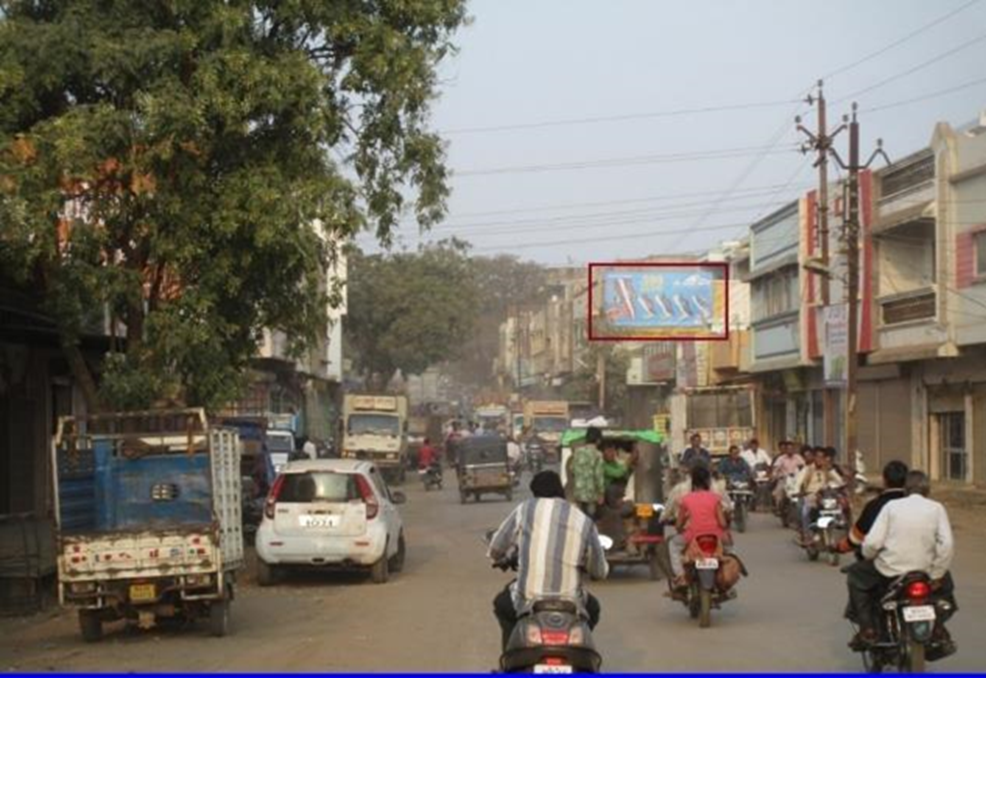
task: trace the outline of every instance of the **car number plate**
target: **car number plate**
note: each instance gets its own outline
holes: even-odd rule
[[[152,584],[137,584],[129,586],[129,599],[133,602],[141,603],[142,602],[154,602],[157,598],[156,586]]]
[[[708,558],[704,559],[700,559],[696,560],[695,565],[697,570],[715,570],[719,568],[719,563],[718,559],[712,558]]]
[[[300,515],[299,520],[301,527],[309,529],[335,528],[340,526],[341,519],[340,515]]]
[[[556,665],[540,664],[534,666],[533,670],[534,674],[573,674],[573,668],[569,665]]]
[[[915,622],[934,621],[936,618],[936,610],[932,605],[926,606],[905,606],[902,610],[903,617],[906,622]]]

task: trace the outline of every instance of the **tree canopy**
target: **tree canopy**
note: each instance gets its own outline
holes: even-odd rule
[[[348,286],[350,306],[345,328],[349,343],[371,388],[382,389],[398,370],[405,376],[421,373],[431,366],[445,362],[457,356],[474,329],[481,304],[474,277],[463,246],[457,243],[441,243],[412,252],[369,256],[351,253]]]
[[[264,328],[280,329],[299,350],[324,330],[327,308],[339,301],[339,288],[326,277],[337,239],[347,238],[368,219],[386,243],[403,205],[403,187],[410,185],[418,220],[428,225],[443,215],[447,193],[443,142],[429,129],[428,110],[436,88],[438,63],[452,50],[451,37],[464,21],[464,0],[46,0],[0,0],[0,263],[15,279],[36,289],[59,322],[65,349],[83,388],[96,403],[96,384],[78,350],[79,339],[108,313],[121,333],[101,368],[103,400],[113,407],[141,406],[165,395],[214,406],[238,393],[240,375]]]

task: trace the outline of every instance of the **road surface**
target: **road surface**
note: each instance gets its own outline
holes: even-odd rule
[[[374,585],[360,575],[311,572],[266,589],[254,585],[254,557],[250,551],[232,611],[232,636],[213,640],[203,623],[163,627],[150,631],[126,629],[121,622],[107,626],[104,641],[87,645],[79,637],[74,615],[54,608],[29,617],[0,620],[0,672],[488,672],[495,666],[500,634],[491,613],[492,598],[508,578],[488,567],[481,535],[499,522],[514,505],[498,499],[460,506],[451,472],[443,492],[426,493],[414,480],[405,485],[409,501],[404,507],[408,553],[405,570],[385,585]],[[844,576],[826,563],[809,563],[770,514],[755,514],[736,544],[751,574],[738,585],[739,597],[714,614],[714,627],[701,631],[680,605],[661,597],[666,584],[649,581],[646,570],[619,571],[594,589],[603,606],[603,619],[595,635],[607,672],[856,672],[861,660],[845,646],[853,631],[842,616],[845,600]],[[957,539],[956,579],[961,610],[949,626],[960,648],[954,657],[929,665],[930,672],[985,672],[985,589],[984,506],[952,512]]]

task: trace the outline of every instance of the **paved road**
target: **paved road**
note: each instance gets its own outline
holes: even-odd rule
[[[489,568],[480,536],[514,506],[499,499],[461,507],[450,474],[448,490],[427,495],[417,483],[408,484],[409,503],[404,507],[409,553],[405,571],[386,585],[373,585],[358,575],[306,574],[275,587],[261,588],[254,584],[252,553],[233,608],[233,636],[219,640],[210,638],[203,626],[163,628],[143,633],[112,625],[103,642],[86,646],[78,637],[74,616],[55,610],[25,618],[0,620],[0,671],[367,671],[371,672],[432,671],[488,672],[493,667],[498,649],[498,628],[491,615],[491,599],[504,583],[503,575]],[[826,563],[809,563],[769,514],[752,516],[749,531],[736,542],[752,575],[739,584],[739,598],[715,614],[714,628],[700,631],[681,605],[661,598],[664,584],[652,583],[643,570],[622,571],[595,589],[605,611],[596,637],[608,672],[843,672],[859,670],[861,660],[844,646],[853,631],[841,617],[845,597],[844,577]],[[971,512],[954,512],[958,553],[955,571],[962,610],[950,625],[961,652],[930,667],[931,671],[985,671],[984,507]]]

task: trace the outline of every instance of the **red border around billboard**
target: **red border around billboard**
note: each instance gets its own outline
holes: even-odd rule
[[[709,261],[699,262],[637,262],[622,261],[618,262],[588,262],[588,341],[613,341],[624,342],[647,341],[728,341],[730,337],[730,266],[728,262]],[[607,267],[646,268],[721,268],[723,272],[725,298],[724,335],[687,336],[597,336],[594,329],[594,269]]]

